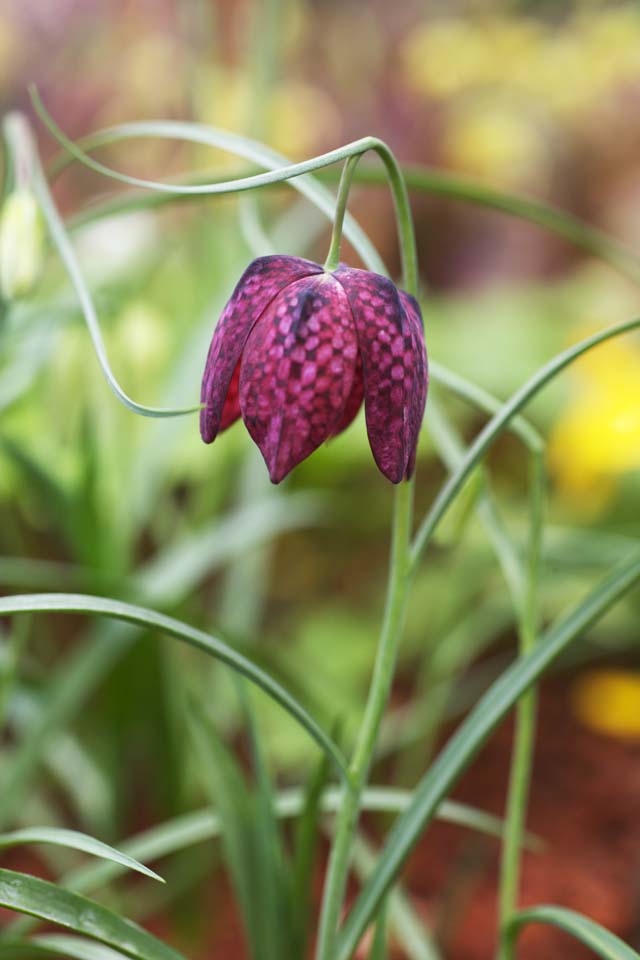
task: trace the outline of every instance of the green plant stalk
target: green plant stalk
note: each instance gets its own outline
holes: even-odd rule
[[[395,493],[391,554],[385,613],[365,712],[358,739],[349,768],[351,789],[345,790],[336,823],[335,837],[330,854],[322,904],[316,955],[317,960],[333,960],[337,930],[347,881],[352,842],[359,815],[361,796],[367,780],[381,720],[387,703],[392,681],[403,622],[409,576],[409,550],[412,522],[413,482],[398,484]]]
[[[413,295],[417,294],[418,280],[416,247],[408,193],[401,169],[394,155],[386,143],[375,137],[365,137],[300,163],[285,165],[257,175],[215,184],[171,184],[134,177],[123,174],[95,160],[84,150],[66,136],[46,110],[34,85],[30,85],[30,93],[34,108],[49,131],[71,156],[96,172],[126,184],[171,194],[211,195],[239,192],[293,179],[356,156],[361,156],[370,151],[376,153],[382,162],[393,197],[399,238],[404,288]],[[91,148],[110,142],[121,136],[157,136],[161,134],[167,138],[191,139],[195,142],[210,143],[213,130],[202,125],[168,122],[153,125],[155,133],[151,134],[149,125],[141,123],[108,129],[92,136],[89,141]],[[240,139],[226,134],[224,138],[235,145]],[[248,142],[242,137],[246,149]],[[278,156],[268,151],[273,158]]]
[[[30,624],[29,617],[19,623],[12,625],[9,635],[4,645],[3,656],[3,662],[0,666],[0,734],[5,723],[7,707],[16,679],[18,669],[27,638]]]
[[[335,945],[348,877],[351,851],[359,816],[362,792],[366,785],[383,716],[392,686],[408,591],[414,495],[414,478],[395,486],[391,550],[384,618],[380,634],[374,668],[361,727],[349,768],[349,785],[336,821],[335,835],[330,854],[322,899],[316,953],[317,960],[333,960]],[[407,189],[394,154],[384,143],[368,137],[369,148],[376,151],[384,163],[393,197],[401,256],[404,288],[412,295],[418,295],[418,270],[414,228]],[[352,176],[361,152],[355,151],[347,158],[338,193],[336,220],[328,261],[329,265],[339,256],[340,238]]]
[[[499,931],[498,960],[513,960],[513,944],[507,934],[509,926],[517,908],[520,877],[521,855],[524,836],[527,805],[532,771],[535,736],[537,704],[537,689],[533,685],[516,704],[515,728],[507,802],[498,899],[499,907]],[[535,647],[539,626],[538,590],[544,519],[544,492],[545,478],[543,454],[535,450],[530,457],[530,523],[526,585],[519,626],[519,654],[524,657]]]
[[[526,196],[507,193],[476,183],[469,178],[456,176],[443,171],[421,166],[403,165],[401,169],[408,189],[460,201],[491,210],[522,220],[555,234],[579,249],[605,262],[635,283],[640,283],[640,257],[614,238],[561,209]],[[132,191],[113,197],[87,208],[72,218],[69,228],[75,228],[103,217],[140,209],[154,208],[168,203],[194,199],[189,195],[148,194],[141,190]],[[383,185],[386,181],[385,171],[363,163],[354,174],[354,182],[369,185]],[[199,184],[213,183],[222,179],[213,172],[185,175],[181,180],[186,183]],[[68,155],[63,154],[52,162],[51,170],[55,176],[69,160]],[[333,181],[336,177],[335,171],[329,169],[318,172],[318,180]],[[238,172],[234,179],[254,174],[255,170]]]
[[[339,264],[343,228],[349,193],[351,186],[355,169],[360,158],[360,154],[347,159],[344,165],[338,189],[330,247],[324,266],[325,272],[333,272]]]

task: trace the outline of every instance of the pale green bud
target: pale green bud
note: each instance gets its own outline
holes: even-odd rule
[[[5,299],[13,300],[25,295],[33,288],[42,267],[44,234],[40,210],[33,192],[27,186],[15,190],[6,197],[0,215],[0,292]]]

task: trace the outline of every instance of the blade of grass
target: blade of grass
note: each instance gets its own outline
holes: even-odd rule
[[[511,937],[515,940],[523,927],[531,923],[541,923],[558,927],[574,938],[582,942],[604,960],[638,960],[639,954],[616,936],[592,920],[566,908],[545,905],[541,905],[521,911],[514,916],[510,926]]]
[[[400,885],[396,885],[385,900],[385,910],[389,926],[406,954],[408,960],[442,960],[441,954],[429,933],[427,926],[418,918],[408,897]],[[360,832],[354,837],[353,854],[353,862],[354,868],[360,879],[365,881],[373,870],[376,860],[376,851]]]
[[[52,844],[81,851],[102,859],[116,863],[127,869],[136,871],[153,879],[164,882],[160,876],[133,858],[92,837],[80,832],[54,827],[34,827],[17,830],[9,833],[0,834],[0,850],[23,844]]]
[[[429,543],[435,529],[473,469],[513,417],[545,386],[566,367],[589,350],[610,339],[624,334],[640,327],[640,317],[607,328],[583,340],[554,357],[538,371],[502,406],[476,438],[467,451],[464,460],[442,487],[426,517],[421,524],[415,537],[412,550],[412,570],[416,566]]]
[[[322,797],[326,787],[330,771],[326,756],[322,756],[308,783],[303,795],[300,813],[296,823],[293,848],[292,883],[291,895],[292,899],[291,914],[293,927],[291,940],[293,949],[292,956],[307,956],[312,926],[313,888],[312,890],[314,868],[320,841],[320,818]]]
[[[2,954],[3,960],[30,960],[34,957],[43,957],[60,956],[77,960],[123,960],[125,954],[99,943],[80,937],[62,934],[47,934],[24,940],[2,942]]]
[[[344,760],[335,744],[310,715],[277,681],[247,658],[216,637],[155,611],[114,600],[86,595],[62,594],[32,594],[0,598],[0,615],[16,614],[26,612],[62,612],[103,616],[118,619],[167,634],[198,648],[223,662],[253,682],[277,702],[306,729],[309,734],[331,757],[341,775],[349,782]]]
[[[25,913],[51,923],[62,926],[112,947],[135,960],[183,960],[180,954],[154,937],[142,928],[132,922],[122,918],[96,903],[44,880],[6,869],[0,869],[0,906],[10,910]]]
[[[441,170],[414,165],[402,165],[401,169],[408,189],[467,203],[496,211],[532,224],[559,236],[575,247],[603,261],[635,283],[640,283],[640,257],[613,237],[560,208],[530,197],[505,192]],[[190,201],[198,196],[191,194],[150,194],[140,190],[132,190],[89,207],[73,218],[70,227],[75,228],[102,218],[141,209],[156,208],[168,203]],[[383,170],[365,162],[360,164],[354,174],[354,183],[384,186],[385,178]],[[180,183],[195,185],[211,184],[222,181],[215,171],[182,175]],[[341,172],[328,169],[317,171],[316,177],[322,181],[337,182]],[[229,179],[235,180],[255,175],[254,169],[236,171]],[[59,171],[63,160],[68,164],[69,158],[64,155],[55,161],[52,169],[54,174]],[[93,149],[94,141],[87,138],[78,142],[84,149]]]
[[[340,162],[353,144],[300,164],[290,164],[286,157],[249,138],[205,125],[172,121],[151,121],[118,125],[94,133],[75,144],[66,137],[48,114],[34,91],[31,96],[39,115],[51,133],[70,154],[61,158],[52,170],[54,176],[74,159],[84,162],[103,175],[168,194],[201,195],[233,193],[286,181],[332,219],[334,213],[335,197],[309,173],[324,165]],[[92,160],[86,152],[126,138],[162,138],[191,142],[213,147],[246,159],[268,171],[234,181],[186,185],[154,182],[128,177]],[[361,258],[377,272],[387,274],[384,264],[368,237],[351,216],[346,216],[344,234]]]
[[[373,939],[369,956],[369,960],[388,960],[387,939],[387,902],[384,901],[378,913],[375,925]]]
[[[260,886],[260,846],[256,849],[257,834],[253,799],[236,760],[219,737],[213,724],[209,723],[202,710],[193,706],[189,716],[191,737],[195,746],[201,780],[218,814],[225,857],[242,917],[253,960],[261,960],[266,956],[261,938],[264,934],[264,891]]]
[[[4,136],[9,143],[23,143],[33,157],[33,188],[53,243],[66,269],[79,301],[100,367],[114,395],[132,412],[149,417],[168,417],[179,416],[199,411],[200,404],[174,409],[165,409],[146,406],[133,401],[121,388],[110,366],[94,305],[74,251],[52,197],[42,170],[33,138],[25,118],[21,114],[13,113],[6,117],[3,124]]]
[[[446,795],[499,722],[508,712],[523,693],[536,681],[567,646],[607,612],[612,605],[640,581],[640,552],[636,552],[632,557],[619,566],[566,615],[545,632],[532,652],[515,662],[491,687],[461,725],[416,787],[410,807],[397,820],[388,837],[375,869],[360,894],[339,937],[336,960],[349,960],[382,899],[398,875],[406,859],[435,813],[438,804]]]
[[[235,677],[236,685],[249,737],[256,792],[253,801],[254,859],[258,889],[262,894],[258,900],[261,914],[258,935],[260,939],[260,950],[255,950],[256,956],[261,955],[267,960],[279,960],[284,956],[293,956],[289,934],[292,928],[285,868],[285,858],[279,822],[275,809],[275,796],[250,695],[242,679]]]

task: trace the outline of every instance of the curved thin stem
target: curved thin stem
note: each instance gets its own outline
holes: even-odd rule
[[[563,369],[588,350],[607,340],[640,327],[640,317],[610,327],[591,336],[559,354],[532,376],[501,408],[480,433],[469,448],[463,462],[442,487],[429,512],[420,526],[413,543],[411,555],[411,570],[415,569],[437,526],[472,470],[505,427],[522,408],[548,383]]]
[[[182,408],[159,408],[142,405],[133,400],[120,386],[111,368],[95,308],[74,251],[52,197],[42,170],[35,144],[26,118],[19,113],[9,113],[3,123],[3,132],[7,142],[22,153],[30,155],[32,164],[32,186],[53,242],[75,289],[100,366],[109,386],[116,397],[131,411],[143,416],[159,418],[179,416],[196,412],[200,409],[200,404]]]
[[[356,166],[360,158],[359,154],[348,158],[344,165],[339,185],[336,203],[336,207],[329,251],[324,266],[325,272],[331,272],[335,270],[339,263],[344,220],[351,185]]]
[[[362,792],[366,784],[382,716],[387,703],[392,681],[403,622],[409,570],[409,550],[412,516],[413,486],[410,482],[396,486],[395,497],[391,554],[386,606],[368,698],[354,753],[349,766],[351,789],[344,792],[338,815],[334,840],[330,856],[324,890],[316,954],[317,960],[332,960],[349,867],[352,842],[359,815]]]
[[[398,226],[404,288],[409,292],[417,291],[417,261],[413,228],[408,195],[400,167],[387,144],[375,137],[365,137],[303,162],[281,166],[267,172],[231,181],[206,184],[172,184],[132,177],[117,171],[95,160],[65,135],[45,109],[34,85],[30,85],[30,93],[35,110],[52,135],[74,158],[98,173],[127,184],[170,194],[207,195],[235,193],[293,179],[355,156],[360,156],[372,150],[382,159],[393,197]],[[213,130],[203,125],[167,121],[159,123],[135,123],[103,130],[91,137],[91,147],[114,141],[120,136],[141,136],[189,139],[195,142],[210,143]],[[245,140],[225,133],[223,138],[233,144]]]
[[[555,234],[582,251],[598,258],[635,283],[640,283],[640,258],[620,241],[560,208],[527,196],[508,193],[477,183],[470,178],[453,175],[445,171],[417,165],[402,165],[401,170],[408,189],[467,203],[504,214],[524,221]],[[127,194],[110,198],[83,211],[74,217],[70,227],[119,213],[193,199],[188,195],[147,194],[141,190],[132,190]],[[371,185],[383,185],[386,181],[386,171],[365,163],[360,165],[354,174],[354,182]],[[186,183],[216,183],[215,173],[208,174],[197,173],[183,177]],[[56,175],[62,169],[60,161],[69,162],[68,154],[60,154],[50,168]],[[336,180],[335,170],[324,169],[318,172],[318,179],[324,181]],[[243,171],[238,177],[248,175]]]
[[[513,952],[507,931],[517,907],[519,889],[521,854],[525,829],[525,822],[532,768],[536,721],[537,693],[533,686],[519,700],[516,708],[515,729],[505,820],[506,824],[502,851],[499,893],[499,939],[498,960],[511,960]],[[538,589],[544,517],[544,494],[545,474],[542,454],[537,452],[531,455],[530,506],[530,525],[528,551],[528,573],[519,626],[519,654],[524,657],[535,647],[539,627]]]

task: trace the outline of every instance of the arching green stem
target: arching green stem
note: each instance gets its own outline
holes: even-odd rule
[[[330,247],[324,266],[325,271],[332,272],[337,268],[339,262],[344,220],[351,185],[356,166],[360,158],[360,153],[347,159],[343,168],[338,190]]]
[[[172,184],[132,177],[117,171],[95,160],[80,146],[68,138],[47,112],[33,84],[30,91],[34,108],[50,132],[72,157],[97,172],[123,183],[176,195],[208,195],[233,193],[281,182],[313,172],[342,161],[373,151],[379,156],[384,166],[393,197],[399,236],[404,288],[415,295],[417,288],[417,261],[414,233],[407,188],[400,168],[395,157],[387,144],[375,137],[366,137],[300,163],[281,166],[267,172],[235,180],[211,184]],[[113,141],[120,136],[164,137],[171,139],[188,139],[206,144],[211,142],[212,129],[200,124],[167,121],[153,124],[138,123],[104,130],[90,138],[91,149]],[[229,143],[235,144],[246,139],[224,134]],[[221,131],[215,131],[220,141]],[[58,164],[59,171],[65,164]]]

